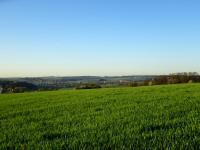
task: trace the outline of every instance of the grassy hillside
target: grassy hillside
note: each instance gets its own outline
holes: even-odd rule
[[[75,149],[73,148],[91,149],[100,147],[103,148],[117,148],[121,149],[138,148],[183,148],[198,148],[200,145],[200,84],[189,84],[185,85],[175,85],[147,87],[103,89],[93,90],[76,90],[66,91],[44,92],[17,94],[0,95],[0,149],[3,149],[16,147],[22,149],[33,148],[62,148]]]

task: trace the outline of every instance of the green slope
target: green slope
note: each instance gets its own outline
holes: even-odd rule
[[[45,92],[0,95],[0,149],[14,148],[25,149],[34,149],[38,148],[49,149],[53,148],[57,149],[61,148],[66,149],[92,149],[96,148],[107,149],[111,148],[124,149],[138,148],[142,149],[161,148],[198,148],[200,145],[200,84],[186,84],[184,85],[173,85],[146,87],[102,89],[94,90],[80,90]]]

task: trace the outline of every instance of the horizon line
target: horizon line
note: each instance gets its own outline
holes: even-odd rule
[[[173,74],[184,73],[197,73],[199,76],[199,73],[197,72],[176,72],[176,73],[160,74],[138,74],[132,75],[134,74],[130,75],[131,74],[127,75],[62,75],[64,76],[59,75],[41,76],[11,76],[7,77],[3,76],[2,78],[0,75],[0,79],[15,78],[55,78],[70,77],[118,77],[133,76],[161,76]]]

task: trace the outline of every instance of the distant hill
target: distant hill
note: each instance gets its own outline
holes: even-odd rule
[[[0,78],[0,80],[18,81],[22,82],[26,82],[38,85],[45,84],[51,84],[68,83],[77,83],[84,82],[82,83],[93,82],[97,82],[101,81],[108,82],[118,82],[123,80],[126,81],[143,81],[151,79],[155,77],[155,76],[142,75],[139,75],[135,76],[103,76],[105,77],[97,76],[77,76],[59,77],[54,76],[46,77],[36,77],[18,78]]]

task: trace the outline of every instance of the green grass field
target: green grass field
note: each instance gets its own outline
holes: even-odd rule
[[[196,149],[200,148],[200,84],[185,84],[181,85],[171,85],[147,87],[127,88],[115,88],[92,90],[66,90],[51,92],[41,92],[17,94],[10,94],[0,95],[0,149],[8,149],[12,148],[19,149],[93,149],[107,149],[111,148],[124,149],[131,149],[135,148],[140,149],[164,148],[179,149]]]

